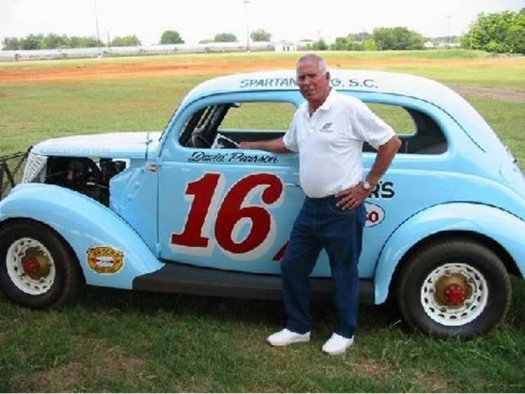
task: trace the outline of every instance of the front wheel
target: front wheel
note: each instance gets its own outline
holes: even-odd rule
[[[455,336],[465,338],[471,338],[486,333],[504,319],[510,305],[511,295],[511,287],[509,275],[499,257],[489,249],[482,245],[468,240],[448,240],[438,242],[419,251],[402,267],[398,283],[398,306],[405,321],[413,328],[438,337]]]
[[[8,298],[21,305],[35,308],[52,307],[62,306],[73,299],[83,284],[83,277],[75,256],[65,242],[55,231],[40,223],[27,220],[20,220],[4,225],[0,231],[0,287]]]

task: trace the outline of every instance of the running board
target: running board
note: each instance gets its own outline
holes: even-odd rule
[[[282,298],[282,288],[281,277],[277,275],[259,274],[229,271],[185,265],[178,263],[167,263],[164,267],[155,272],[136,277],[133,281],[133,290],[167,293],[177,293],[210,296],[215,296],[266,300]],[[310,283],[314,299],[332,299],[333,286],[330,278],[311,278]],[[374,304],[374,288],[371,280],[360,280],[360,302]]]

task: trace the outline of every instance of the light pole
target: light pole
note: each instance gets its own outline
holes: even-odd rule
[[[453,15],[448,15],[447,17],[446,15],[447,21],[447,48],[451,47],[450,46],[450,19],[452,16]]]
[[[249,0],[243,0],[243,3],[245,7],[246,21],[246,35],[247,33],[246,42],[246,49],[249,53],[250,49],[250,33],[249,8],[251,1]]]
[[[99,58],[101,58],[102,57],[100,45],[99,23],[98,19],[97,2],[98,1],[94,0],[95,17],[96,25],[97,43],[97,45],[99,54]]]

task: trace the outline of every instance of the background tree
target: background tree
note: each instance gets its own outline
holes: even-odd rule
[[[347,37],[337,37],[334,44],[332,45],[332,49],[335,50],[363,50],[363,43],[355,40],[352,35],[348,35]]]
[[[378,48],[381,50],[400,50],[419,49],[423,49],[424,40],[420,34],[409,30],[405,27],[398,27],[390,28],[382,27],[374,29],[373,36]]]
[[[252,41],[257,42],[267,42],[271,41],[272,34],[269,33],[262,29],[260,29],[253,31],[250,35]]]
[[[223,33],[215,35],[214,40],[214,42],[237,42],[238,40],[236,36],[234,34],[230,33]]]
[[[369,39],[373,39],[373,35],[372,33],[364,32],[363,30],[363,32],[351,34],[348,35],[348,37],[353,39],[354,41],[363,43],[367,40]]]
[[[329,48],[328,44],[322,39],[318,39],[320,40],[315,41],[310,44],[307,44],[307,49],[310,50],[317,50],[321,51],[328,50]]]
[[[372,38],[367,38],[369,39],[365,39],[363,43],[363,49],[366,51],[377,51],[378,49],[378,47],[374,39]]]
[[[520,53],[525,54],[525,7],[519,12],[504,11],[500,13],[487,14],[481,13],[470,29],[461,39],[461,43],[462,47],[500,53]]]
[[[43,38],[42,46],[46,49],[65,48],[69,47],[70,45],[69,38],[65,35],[60,36],[56,34],[50,33]]]
[[[2,43],[4,51],[5,50],[16,50],[20,49],[20,40],[16,37],[5,37]]]
[[[37,35],[31,34],[26,37],[21,39],[20,42],[20,49],[27,50],[41,49],[43,46],[43,35],[41,34]]]
[[[70,38],[69,39],[69,47],[72,48],[82,48],[97,47],[104,46],[103,42],[99,40],[98,40],[94,37],[80,37],[74,36]]]
[[[184,40],[183,40],[178,32],[173,30],[167,30],[163,32],[161,37],[160,44],[184,44]]]
[[[140,42],[136,35],[131,35],[129,36],[119,37],[115,37],[111,42],[110,46],[114,47],[133,46],[138,46],[142,44]]]

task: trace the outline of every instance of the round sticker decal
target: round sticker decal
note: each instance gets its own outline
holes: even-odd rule
[[[124,255],[122,251],[106,246],[99,246],[95,247],[92,247],[87,250],[87,261],[90,268],[94,271],[100,274],[112,274],[118,272],[122,268],[124,261]]]
[[[367,227],[371,227],[375,226],[379,224],[383,221],[385,217],[385,213],[383,208],[378,205],[371,203],[365,202],[365,206],[367,213],[367,218],[365,226]]]

